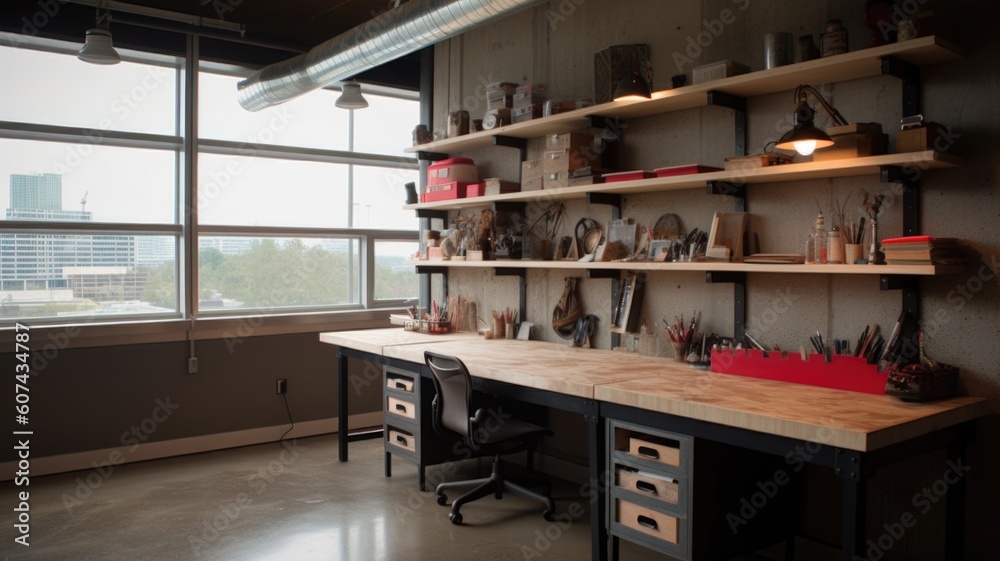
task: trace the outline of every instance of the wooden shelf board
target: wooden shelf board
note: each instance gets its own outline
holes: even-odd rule
[[[585,263],[572,261],[507,260],[479,261],[410,260],[404,265],[442,267],[459,269],[514,268],[548,270],[627,270],[632,271],[731,272],[793,274],[872,275],[902,275],[931,276],[963,273],[965,267],[961,265],[925,265],[893,265],[815,265],[793,264],[788,265],[708,262],[679,263],[629,262],[596,262]]]
[[[424,152],[455,153],[490,145],[494,136],[506,136],[525,139],[566,132],[586,127],[590,116],[629,119],[706,106],[708,91],[718,91],[738,96],[749,97],[770,94],[790,90],[801,84],[824,84],[881,75],[881,58],[891,56],[918,66],[930,65],[957,59],[961,56],[961,50],[941,38],[931,36],[804,62],[727,78],[711,82],[655,92],[650,100],[611,102],[552,116],[453,138],[445,139],[404,149],[407,153]]]
[[[879,175],[881,166],[894,166],[921,170],[957,166],[963,161],[960,157],[929,151],[893,154],[850,159],[799,163],[744,170],[733,170],[669,177],[541,190],[407,205],[404,209],[413,210],[422,209],[445,210],[489,205],[495,202],[526,202],[544,200],[564,200],[585,197],[587,193],[630,194],[706,188],[708,181],[714,181],[753,184],[868,175]]]

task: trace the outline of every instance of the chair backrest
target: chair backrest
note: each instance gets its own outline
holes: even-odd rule
[[[472,391],[472,380],[467,368],[457,357],[442,354],[430,351],[425,351],[425,361],[433,376],[433,380],[437,395],[437,405],[434,415],[434,424],[436,428],[443,428],[455,433],[466,439],[470,438],[471,430],[470,411]]]

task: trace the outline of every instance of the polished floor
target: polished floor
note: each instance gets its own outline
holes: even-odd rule
[[[352,442],[350,463],[337,462],[337,435],[331,435],[119,466],[104,472],[94,470],[31,479],[30,491],[30,547],[17,546],[10,518],[15,489],[11,482],[0,483],[3,506],[0,553],[4,561],[147,561],[177,560],[274,561],[298,560],[375,561],[445,560],[506,561],[531,559],[582,560],[591,558],[588,501],[579,486],[559,481],[553,491],[560,522],[544,521],[541,507],[517,497],[481,500],[463,507],[465,526],[453,526],[447,519],[447,507],[436,505],[434,493],[417,493],[417,467],[404,460],[393,460],[393,478],[383,477],[381,440]],[[626,545],[621,558],[628,561],[665,560],[645,549]],[[429,471],[429,481],[440,480],[442,471]],[[477,469],[467,461],[460,470]]]

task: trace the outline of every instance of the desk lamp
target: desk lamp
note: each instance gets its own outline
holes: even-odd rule
[[[822,148],[831,146],[835,143],[830,136],[814,125],[815,110],[808,103],[807,94],[812,94],[824,109],[831,117],[836,125],[841,126],[849,124],[843,116],[813,87],[809,85],[799,85],[795,91],[795,98],[798,105],[794,113],[794,128],[783,135],[777,144],[775,148],[786,150],[794,150],[803,155],[811,155],[816,148]]]
[[[638,63],[638,53],[636,47],[633,45],[631,54],[632,62],[632,67],[630,76],[622,80],[617,84],[613,97],[614,101],[630,101],[647,100],[651,98],[651,86],[648,80],[639,72]]]

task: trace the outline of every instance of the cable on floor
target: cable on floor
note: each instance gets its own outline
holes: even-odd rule
[[[287,398],[287,394],[282,394],[284,402],[288,416],[289,421],[291,425],[280,438],[278,442],[283,442],[288,434],[293,430],[295,425],[290,409]]]

